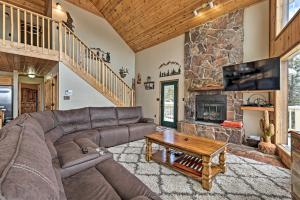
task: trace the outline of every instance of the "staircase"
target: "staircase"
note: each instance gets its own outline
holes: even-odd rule
[[[134,91],[118,74],[114,72],[110,66],[106,63],[92,50],[72,31],[63,23],[42,15],[20,8],[2,1],[0,1],[0,31],[0,51],[3,52],[27,56],[40,58],[62,62],[104,96],[117,106],[134,106],[135,102],[134,101],[135,95]]]

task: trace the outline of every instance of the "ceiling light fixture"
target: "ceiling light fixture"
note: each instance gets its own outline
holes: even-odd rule
[[[207,8],[211,8],[210,9],[214,7],[214,3],[215,2],[211,1],[210,2],[202,4],[200,7],[196,8],[193,12],[194,16],[198,16],[200,14],[200,10]]]
[[[60,10],[62,9],[61,5],[58,1],[56,4],[56,8]]]
[[[28,77],[32,79],[36,77],[36,75],[34,74],[28,74]]]

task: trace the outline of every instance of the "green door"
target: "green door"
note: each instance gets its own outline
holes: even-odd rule
[[[170,81],[166,82],[162,82],[161,87],[161,125],[164,126],[173,128],[177,128],[177,120],[178,92],[178,81]]]

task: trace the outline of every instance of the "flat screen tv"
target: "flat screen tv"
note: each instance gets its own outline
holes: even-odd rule
[[[280,90],[280,58],[271,58],[269,59],[261,60],[257,61],[234,65],[228,66],[223,67],[224,87],[226,91],[238,91],[261,90]]]

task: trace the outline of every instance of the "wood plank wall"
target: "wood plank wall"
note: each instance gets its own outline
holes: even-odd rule
[[[279,56],[281,57],[285,55],[291,51],[300,44],[300,12],[298,12],[284,28],[277,34],[276,33],[277,15],[276,17],[277,10],[276,1],[280,1],[278,0],[270,0],[270,55],[271,57],[275,57]]]

